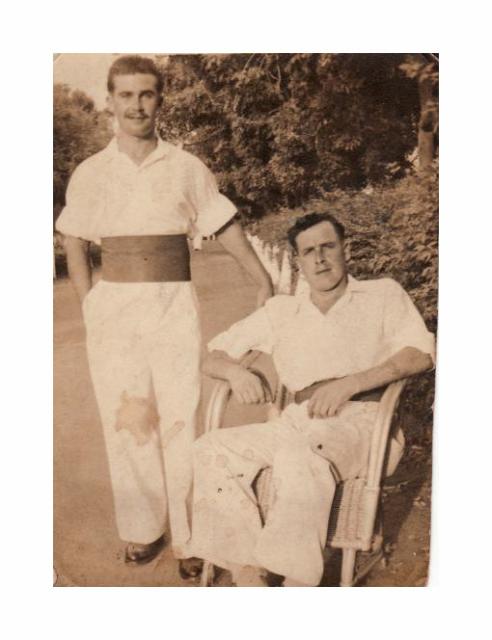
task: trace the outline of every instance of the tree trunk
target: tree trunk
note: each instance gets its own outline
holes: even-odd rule
[[[436,105],[433,94],[434,90],[434,84],[430,78],[425,74],[419,81],[420,111],[420,116],[418,132],[418,141],[419,169],[422,171],[426,170],[431,164],[434,158],[435,152],[435,136],[437,128],[437,112]]]

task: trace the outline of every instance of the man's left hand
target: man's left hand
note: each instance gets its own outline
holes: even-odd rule
[[[309,418],[325,418],[334,416],[349,399],[360,391],[357,383],[351,375],[347,377],[331,381],[322,386],[314,392],[307,405]]]

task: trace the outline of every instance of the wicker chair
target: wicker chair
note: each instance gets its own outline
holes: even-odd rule
[[[367,476],[338,483],[328,527],[327,546],[343,550],[340,585],[346,587],[355,586],[384,556],[380,502],[381,483],[385,475],[389,437],[400,395],[405,384],[405,379],[389,384],[380,401],[371,443]],[[220,381],[214,385],[208,405],[205,421],[205,432],[220,428],[223,424],[224,415],[231,392],[228,382]],[[255,485],[255,489],[262,518],[265,522],[272,497],[271,486],[271,469],[267,467],[261,471]],[[283,385],[277,384],[273,411],[281,411],[288,403],[289,393]],[[200,586],[209,586],[213,580],[213,566],[205,561]],[[260,354],[256,352],[251,352],[242,359],[243,366],[250,368]]]

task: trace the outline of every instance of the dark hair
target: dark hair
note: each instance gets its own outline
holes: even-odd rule
[[[156,89],[159,96],[163,89],[163,79],[156,65],[152,59],[136,55],[127,55],[119,58],[112,64],[108,72],[107,87],[109,93],[112,93],[114,89],[114,80],[115,76],[120,75],[148,74],[156,76]]]
[[[299,234],[300,233],[322,222],[330,222],[333,226],[337,235],[341,242],[343,242],[345,238],[345,228],[331,213],[309,213],[297,219],[294,225],[287,231],[287,238],[289,243],[296,253],[298,249],[296,239]]]

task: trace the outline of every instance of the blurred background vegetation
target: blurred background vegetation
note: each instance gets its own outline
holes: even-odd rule
[[[285,230],[298,214],[329,208],[347,227],[352,254],[351,273],[361,278],[388,275],[398,280],[412,296],[432,332],[437,329],[438,153],[438,61],[434,54],[252,54],[155,56],[165,81],[164,101],[158,119],[159,135],[202,158],[215,174],[220,188],[238,207],[244,223],[265,241],[284,244]],[[96,110],[91,98],[64,85],[54,85],[54,219],[63,207],[67,181],[77,164],[106,145],[113,134],[110,114]],[[431,373],[406,394],[429,418],[432,405],[433,377]],[[63,261],[63,246],[55,241],[57,257]]]

